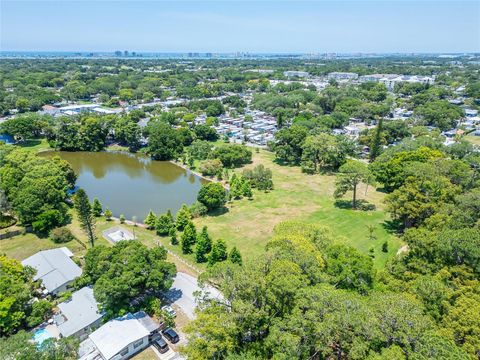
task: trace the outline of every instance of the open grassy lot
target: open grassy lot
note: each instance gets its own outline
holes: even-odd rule
[[[259,153],[254,153],[252,166],[263,164],[272,170],[275,189],[268,193],[254,191],[254,200],[250,201],[246,199],[235,201],[228,205],[228,212],[224,214],[202,218],[195,221],[198,227],[207,225],[210,233],[215,238],[224,238],[229,246],[237,245],[244,257],[251,258],[263,250],[272,233],[274,226],[284,220],[295,219],[330,227],[338,241],[351,245],[364,253],[368,253],[372,245],[374,249],[376,266],[380,268],[384,264],[388,257],[396,253],[401,244],[400,239],[389,232],[386,226],[389,216],[383,212],[383,206],[382,202],[384,195],[370,187],[365,197],[365,187],[359,191],[359,196],[378,207],[376,211],[354,211],[350,209],[337,207],[333,197],[335,176],[329,175],[309,175],[302,173],[300,167],[291,167],[278,165],[273,162],[273,154],[263,150]],[[384,254],[381,250],[382,244],[386,239],[389,243],[389,252]],[[369,227],[374,227],[373,236],[370,235]],[[345,200],[350,199],[350,194],[346,194]]]
[[[64,246],[68,247],[77,257],[82,258],[85,254],[89,246],[87,237],[80,228],[77,219],[73,216],[72,222],[67,226],[75,236],[77,240],[62,244],[57,244],[48,238],[41,238],[34,234],[30,233],[13,237],[8,239],[0,240],[0,253],[4,253],[8,256],[19,260],[23,260],[39,251]],[[139,226],[134,226],[130,224],[120,225],[134,233],[137,239],[150,247],[163,245],[177,256],[170,254],[168,256],[169,260],[175,263],[178,271],[188,273],[194,276],[199,272],[192,268],[194,261],[193,255],[182,256],[180,246],[172,246],[169,239],[156,236],[154,231],[151,231]],[[97,239],[95,244],[111,246],[112,244],[102,237],[102,232],[111,227],[119,225],[119,221],[115,220],[107,221],[103,218],[97,218],[96,227]],[[201,271],[205,267],[195,265]],[[179,257],[183,257],[184,261],[179,260]]]
[[[472,134],[473,135],[468,135],[464,137],[464,139],[470,142],[475,145],[480,146],[480,136],[476,136]]]
[[[333,196],[335,176],[329,175],[309,175],[302,173],[299,167],[282,166],[273,162],[273,154],[263,150],[259,153],[254,152],[253,161],[248,167],[263,164],[272,170],[275,189],[269,193],[254,191],[254,200],[243,199],[229,203],[225,213],[211,215],[195,220],[199,232],[203,225],[208,226],[209,232],[214,239],[220,238],[225,239],[229,247],[237,246],[245,258],[253,258],[264,250],[265,245],[271,237],[275,225],[284,220],[294,219],[330,227],[337,241],[353,246],[367,255],[373,246],[375,266],[380,268],[390,256],[394,255],[402,244],[400,239],[388,231],[389,216],[383,212],[383,193],[378,192],[373,188],[369,188],[366,196],[364,188],[359,190],[359,196],[377,207],[376,211],[354,211],[345,206],[336,206]],[[25,234],[10,239],[0,240],[0,252],[21,260],[41,250],[65,245],[53,243],[50,239],[39,238],[33,234]],[[134,232],[139,240],[149,246],[163,245],[178,257],[170,255],[170,259],[176,263],[178,268],[185,272],[196,273],[193,269],[177,258],[179,257],[201,270],[206,266],[195,264],[193,255],[181,255],[180,246],[171,246],[169,238],[156,236],[154,232],[140,227],[124,224],[122,225]],[[79,241],[73,241],[66,244],[77,256],[82,257],[88,245],[86,237],[79,227],[75,215],[68,226]],[[96,228],[98,237],[97,244],[110,244],[102,236],[102,231],[119,223],[98,218]],[[388,254],[381,251],[382,245],[387,240],[389,245]],[[346,194],[345,203],[350,199],[350,194]]]

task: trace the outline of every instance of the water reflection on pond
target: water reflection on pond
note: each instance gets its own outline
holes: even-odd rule
[[[108,206],[116,217],[123,213],[129,220],[133,216],[137,216],[138,220],[142,221],[150,209],[157,213],[162,213],[170,209],[175,213],[183,203],[190,204],[194,202],[203,181],[191,172],[169,162],[153,161],[142,155],[114,152],[100,152],[96,153],[84,152],[49,152],[46,156],[58,155],[69,162],[78,176],[77,185],[85,189],[91,200],[96,196],[104,206]]]

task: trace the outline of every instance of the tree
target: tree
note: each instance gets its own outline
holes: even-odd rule
[[[92,206],[92,214],[96,217],[100,217],[102,214],[103,210],[102,206],[100,202],[97,198],[94,198]]]
[[[27,319],[27,323],[29,327],[34,327],[40,324],[48,319],[53,313],[52,308],[53,308],[53,304],[47,300],[42,299],[33,303],[31,312]]]
[[[125,216],[126,215],[120,214],[119,219],[120,223],[123,224],[124,224],[126,219]]]
[[[193,128],[196,138],[200,140],[210,141],[214,141],[218,140],[219,136],[215,128],[213,128],[207,125],[198,125]]]
[[[192,217],[189,209],[187,205],[183,204],[180,209],[177,213],[176,215],[176,219],[175,223],[178,230],[182,231],[185,227],[190,221]]]
[[[208,256],[208,261],[209,265],[213,265],[219,262],[223,262],[223,261],[227,260],[227,247],[225,241],[221,239],[218,239],[213,243],[211,252],[209,258]]]
[[[220,183],[210,182],[201,187],[197,197],[198,201],[206,206],[209,211],[216,209],[224,205],[226,201],[226,191]]]
[[[173,217],[169,209],[166,213],[161,215],[157,218],[155,226],[157,234],[162,235],[168,235],[170,231],[170,229],[174,227],[175,225]]]
[[[298,164],[302,157],[303,148],[302,147],[305,140],[307,136],[308,132],[307,128],[295,124],[290,127],[285,127],[279,130],[275,135],[276,142],[274,146],[275,155],[279,160],[290,163]]]
[[[200,173],[204,176],[214,176],[220,172],[222,171],[223,167],[222,162],[218,159],[209,159],[201,162],[199,169]]]
[[[34,359],[49,360],[74,360],[78,358],[78,354],[79,340],[73,337],[62,338],[58,340],[52,338],[44,341],[40,347],[32,341],[32,334],[23,330],[12,336],[4,338],[0,338],[0,358],[3,359],[30,360]]]
[[[228,255],[228,260],[235,264],[242,265],[242,258],[240,253],[238,249],[234,246],[231,250]]]
[[[182,253],[184,254],[188,254],[192,253],[192,251],[191,247],[195,244],[196,240],[196,230],[194,225],[192,222],[188,222],[188,223],[185,227],[184,231],[181,238],[181,243]]]
[[[1,123],[0,128],[0,132],[10,135],[18,141],[23,141],[32,138],[36,137],[38,130],[40,127],[40,120],[37,115],[32,113],[23,115],[13,118],[7,120]]]
[[[251,199],[253,196],[253,195],[250,183],[247,179],[243,178],[242,185],[242,190],[241,188],[242,194],[243,196],[249,198],[247,199]]]
[[[337,199],[341,197],[348,191],[353,191],[352,208],[355,209],[357,208],[357,186],[361,183],[371,184],[373,180],[370,172],[367,166],[359,161],[350,160],[340,167],[339,171],[339,175],[337,177],[335,185],[336,186],[334,195]]]
[[[373,262],[371,258],[360,253],[352,247],[348,247],[344,245],[332,245],[327,249],[326,260],[326,273],[331,276],[330,282],[339,288],[356,290],[361,293],[365,294],[372,288],[374,275]]]
[[[176,272],[175,265],[166,261],[167,255],[166,249],[162,247],[149,248],[137,241],[121,241],[110,247],[100,245],[89,249],[85,257],[85,264],[82,276],[78,281],[79,286],[93,285],[94,295],[102,310],[106,311],[108,318],[129,311],[131,301],[150,292],[167,291],[171,286]]]
[[[222,163],[224,167],[229,168],[239,167],[240,166],[251,162],[252,156],[252,152],[246,146],[238,144],[231,144],[227,145],[221,145],[215,148],[210,154],[210,159],[219,159]]]
[[[442,176],[434,176],[425,178],[409,176],[401,187],[394,191],[385,198],[385,202],[387,205],[387,210],[391,213],[393,217],[401,221],[404,227],[418,226],[431,216],[438,212],[443,203],[452,203],[459,190],[446,178]]]
[[[412,150],[402,151],[395,150],[397,152],[387,151],[381,155],[371,164],[370,168],[377,181],[383,184],[385,189],[390,192],[400,187],[404,182],[406,178],[405,170],[408,168],[408,164],[415,162],[425,163],[437,159],[443,158],[445,156],[441,151],[422,146]]]
[[[95,220],[90,203],[89,202],[88,197],[86,193],[83,189],[79,189],[76,193],[74,197],[74,205],[81,227],[86,233],[92,248],[96,239],[95,230]]]
[[[371,162],[375,160],[376,157],[380,154],[381,148],[382,133],[383,127],[383,120],[384,119],[380,118],[377,125],[375,132],[374,138],[372,139],[372,143],[370,146],[370,152],[369,157]]]
[[[176,233],[177,233],[175,227],[172,227],[169,232],[170,240],[171,244],[174,245],[178,245],[178,241]]]
[[[243,171],[243,176],[251,182],[251,186],[260,190],[267,191],[273,189],[273,185],[272,174],[271,170],[267,168],[262,164],[256,166],[251,170],[248,169]]]
[[[144,220],[144,222],[148,229],[154,229],[156,225],[157,219],[156,215],[150,210],[147,216]]]
[[[437,100],[433,101],[430,101],[423,105],[419,106],[415,108],[414,113],[423,121],[423,125],[427,125],[434,126],[438,128],[443,131],[445,131],[453,128],[457,120],[461,119],[464,115],[461,109],[457,106],[453,105],[449,103],[445,100]]]
[[[208,227],[204,226],[200,234],[198,234],[196,244],[195,252],[195,256],[196,262],[201,263],[206,262],[207,260],[207,254],[211,251],[212,245],[212,241],[208,233],[207,228]]]
[[[194,159],[203,160],[207,159],[211,152],[213,147],[211,143],[207,141],[200,140],[196,140],[192,142],[188,149],[189,158],[190,157]]]
[[[111,210],[107,207],[104,212],[105,219],[108,221],[110,221],[113,215]]]
[[[141,130],[140,126],[133,120],[129,118],[125,117],[121,117],[116,121],[114,126],[115,138],[119,143],[123,145],[128,146],[129,150],[134,152],[140,148]]]
[[[154,160],[171,160],[176,158],[183,151],[183,144],[180,138],[179,133],[168,124],[159,121],[155,122],[150,121],[147,127],[148,136],[148,155],[149,153]]]
[[[57,210],[46,210],[37,216],[35,221],[32,222],[32,228],[36,233],[44,235],[48,234],[50,230],[57,226],[61,225],[63,223],[64,219],[61,213]]]
[[[229,195],[230,199],[237,199],[241,198],[243,194],[243,190],[242,186],[243,182],[242,177],[238,177],[234,172],[230,180],[230,188]]]
[[[313,136],[308,136],[302,146],[302,160],[301,162],[302,170],[308,173],[315,173],[320,171],[335,170],[339,168],[346,160],[346,153],[339,142],[336,137],[322,132],[321,134]]]
[[[19,261],[9,258],[4,255],[0,255],[0,334],[3,336],[12,334],[22,328],[31,311],[31,305],[33,297],[32,292],[34,289],[33,279],[34,273],[33,269],[28,267],[23,267]]]

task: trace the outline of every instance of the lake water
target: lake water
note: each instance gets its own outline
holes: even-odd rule
[[[184,169],[169,162],[161,161],[154,161],[141,155],[117,152],[47,152],[47,156],[57,155],[69,162],[78,176],[76,185],[84,189],[92,202],[96,196],[100,201],[104,208],[108,206],[116,218],[122,213],[130,221],[134,215],[142,222],[151,208],[157,214],[166,212],[169,208],[174,215],[184,203],[188,205],[195,203],[199,189],[204,181],[189,171]]]

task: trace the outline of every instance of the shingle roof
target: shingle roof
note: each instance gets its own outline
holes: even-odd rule
[[[103,315],[99,312],[97,303],[94,296],[92,287],[85,287],[73,293],[71,299],[70,299],[57,305],[66,321],[62,323],[57,324],[60,332],[65,337],[69,336],[89,326],[101,318]]]
[[[22,265],[26,266],[30,266],[37,270],[34,280],[42,280],[44,287],[51,293],[63,285],[73,280],[82,274],[81,268],[72,261],[70,257],[74,255],[65,247],[61,248],[53,249],[41,251],[22,261]]]

